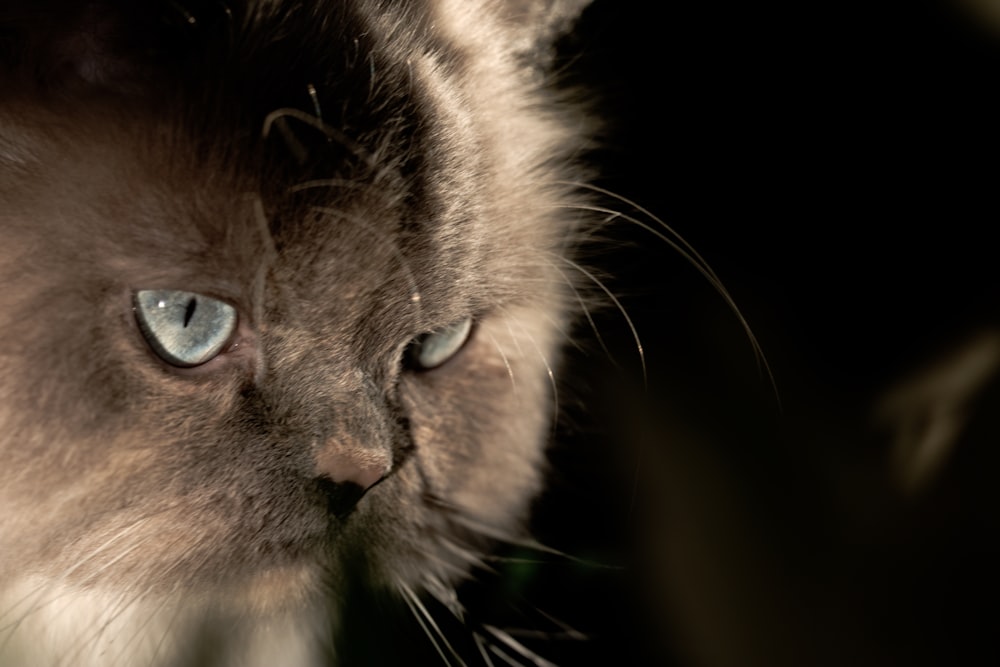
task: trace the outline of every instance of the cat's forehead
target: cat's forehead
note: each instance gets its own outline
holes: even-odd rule
[[[200,150],[198,139],[168,121],[108,109],[108,114],[78,114],[75,124],[34,119],[31,124],[7,124],[0,163],[5,178],[0,193],[4,208],[0,215],[8,239],[27,239],[40,257],[63,254],[72,257],[65,273],[71,280],[74,268],[93,272],[104,267],[109,276],[134,288],[183,287],[236,296],[250,285],[265,265],[306,291],[334,282],[356,282],[400,270],[390,255],[406,252],[415,260],[438,249],[437,239],[451,224],[426,192],[416,193],[418,176],[405,177],[390,168],[379,173],[360,159],[324,177],[300,178],[260,158],[261,147],[252,144]],[[421,272],[433,275],[433,264],[424,261]],[[274,151],[285,150],[280,139]]]
[[[497,77],[493,69],[505,67],[502,35],[491,35],[490,22],[451,7],[445,23],[437,3],[342,3],[316,14],[323,21],[291,20],[280,12],[315,12],[304,5],[203,2],[154,4],[156,21],[108,0],[86,5],[120,13],[82,22],[88,39],[60,38],[49,75],[76,77],[77,85],[55,86],[0,102],[0,165],[8,185],[0,185],[7,216],[18,215],[28,232],[78,249],[78,261],[99,264],[111,256],[127,266],[110,269],[116,279],[183,283],[186,276],[250,285],[269,253],[276,253],[304,291],[408,273],[426,295],[464,284],[470,293],[487,283],[499,290],[516,282],[498,279],[545,261],[524,252],[549,247],[562,226],[544,224],[550,211],[542,166],[564,138],[562,126],[518,111],[527,101],[490,81],[511,81],[512,71]],[[468,51],[463,31],[475,31],[481,49]],[[138,32],[124,37],[120,27],[134,25]],[[145,33],[150,48],[135,50]],[[65,73],[66,59],[82,59]],[[111,62],[134,57],[132,66]]]

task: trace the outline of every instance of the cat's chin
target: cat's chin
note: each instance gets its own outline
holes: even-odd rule
[[[216,600],[206,600],[207,603],[222,601],[226,608],[252,616],[262,617],[285,614],[306,607],[315,606],[317,599],[321,598],[326,591],[326,587],[315,565],[298,564],[269,568],[238,582],[233,582],[218,591]]]
[[[72,664],[84,667],[144,664],[188,664],[199,660],[197,652],[209,648],[221,665],[310,667],[322,664],[321,647],[328,645],[334,622],[317,592],[324,590],[313,567],[289,567],[272,569],[252,577],[238,585],[192,588],[178,587],[177,592],[138,594],[111,586],[97,587],[77,587],[38,576],[27,577],[6,589],[0,599],[8,634],[0,644],[0,665],[11,667],[45,664]],[[41,635],[48,639],[43,645],[36,641]]]

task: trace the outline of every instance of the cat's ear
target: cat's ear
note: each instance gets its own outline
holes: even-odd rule
[[[593,0],[504,0],[499,3],[501,14],[505,22],[514,29],[517,39],[516,50],[522,55],[536,62],[544,63],[551,57],[553,46],[558,38],[569,32],[584,9]]]

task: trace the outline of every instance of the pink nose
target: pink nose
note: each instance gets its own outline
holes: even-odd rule
[[[336,484],[352,484],[366,491],[376,484],[389,472],[390,464],[387,457],[380,456],[378,452],[350,452],[337,449],[327,446],[317,457],[317,467],[320,474]]]
[[[339,439],[326,442],[315,454],[317,481],[327,498],[330,513],[344,520],[350,514],[367,491],[385,477],[391,470],[391,457],[388,451],[383,451],[377,448],[362,448],[349,439]]]

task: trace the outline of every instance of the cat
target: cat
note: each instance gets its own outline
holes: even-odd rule
[[[0,3],[0,276],[0,431],[0,665],[316,665],[336,663],[352,596],[403,600],[420,620],[426,596],[461,614],[453,592],[497,539],[516,539],[543,480],[562,348],[592,289],[574,254],[592,225],[574,159],[589,136],[586,112],[549,87],[552,47],[588,3],[584,0],[291,1],[287,0],[49,0]]]

